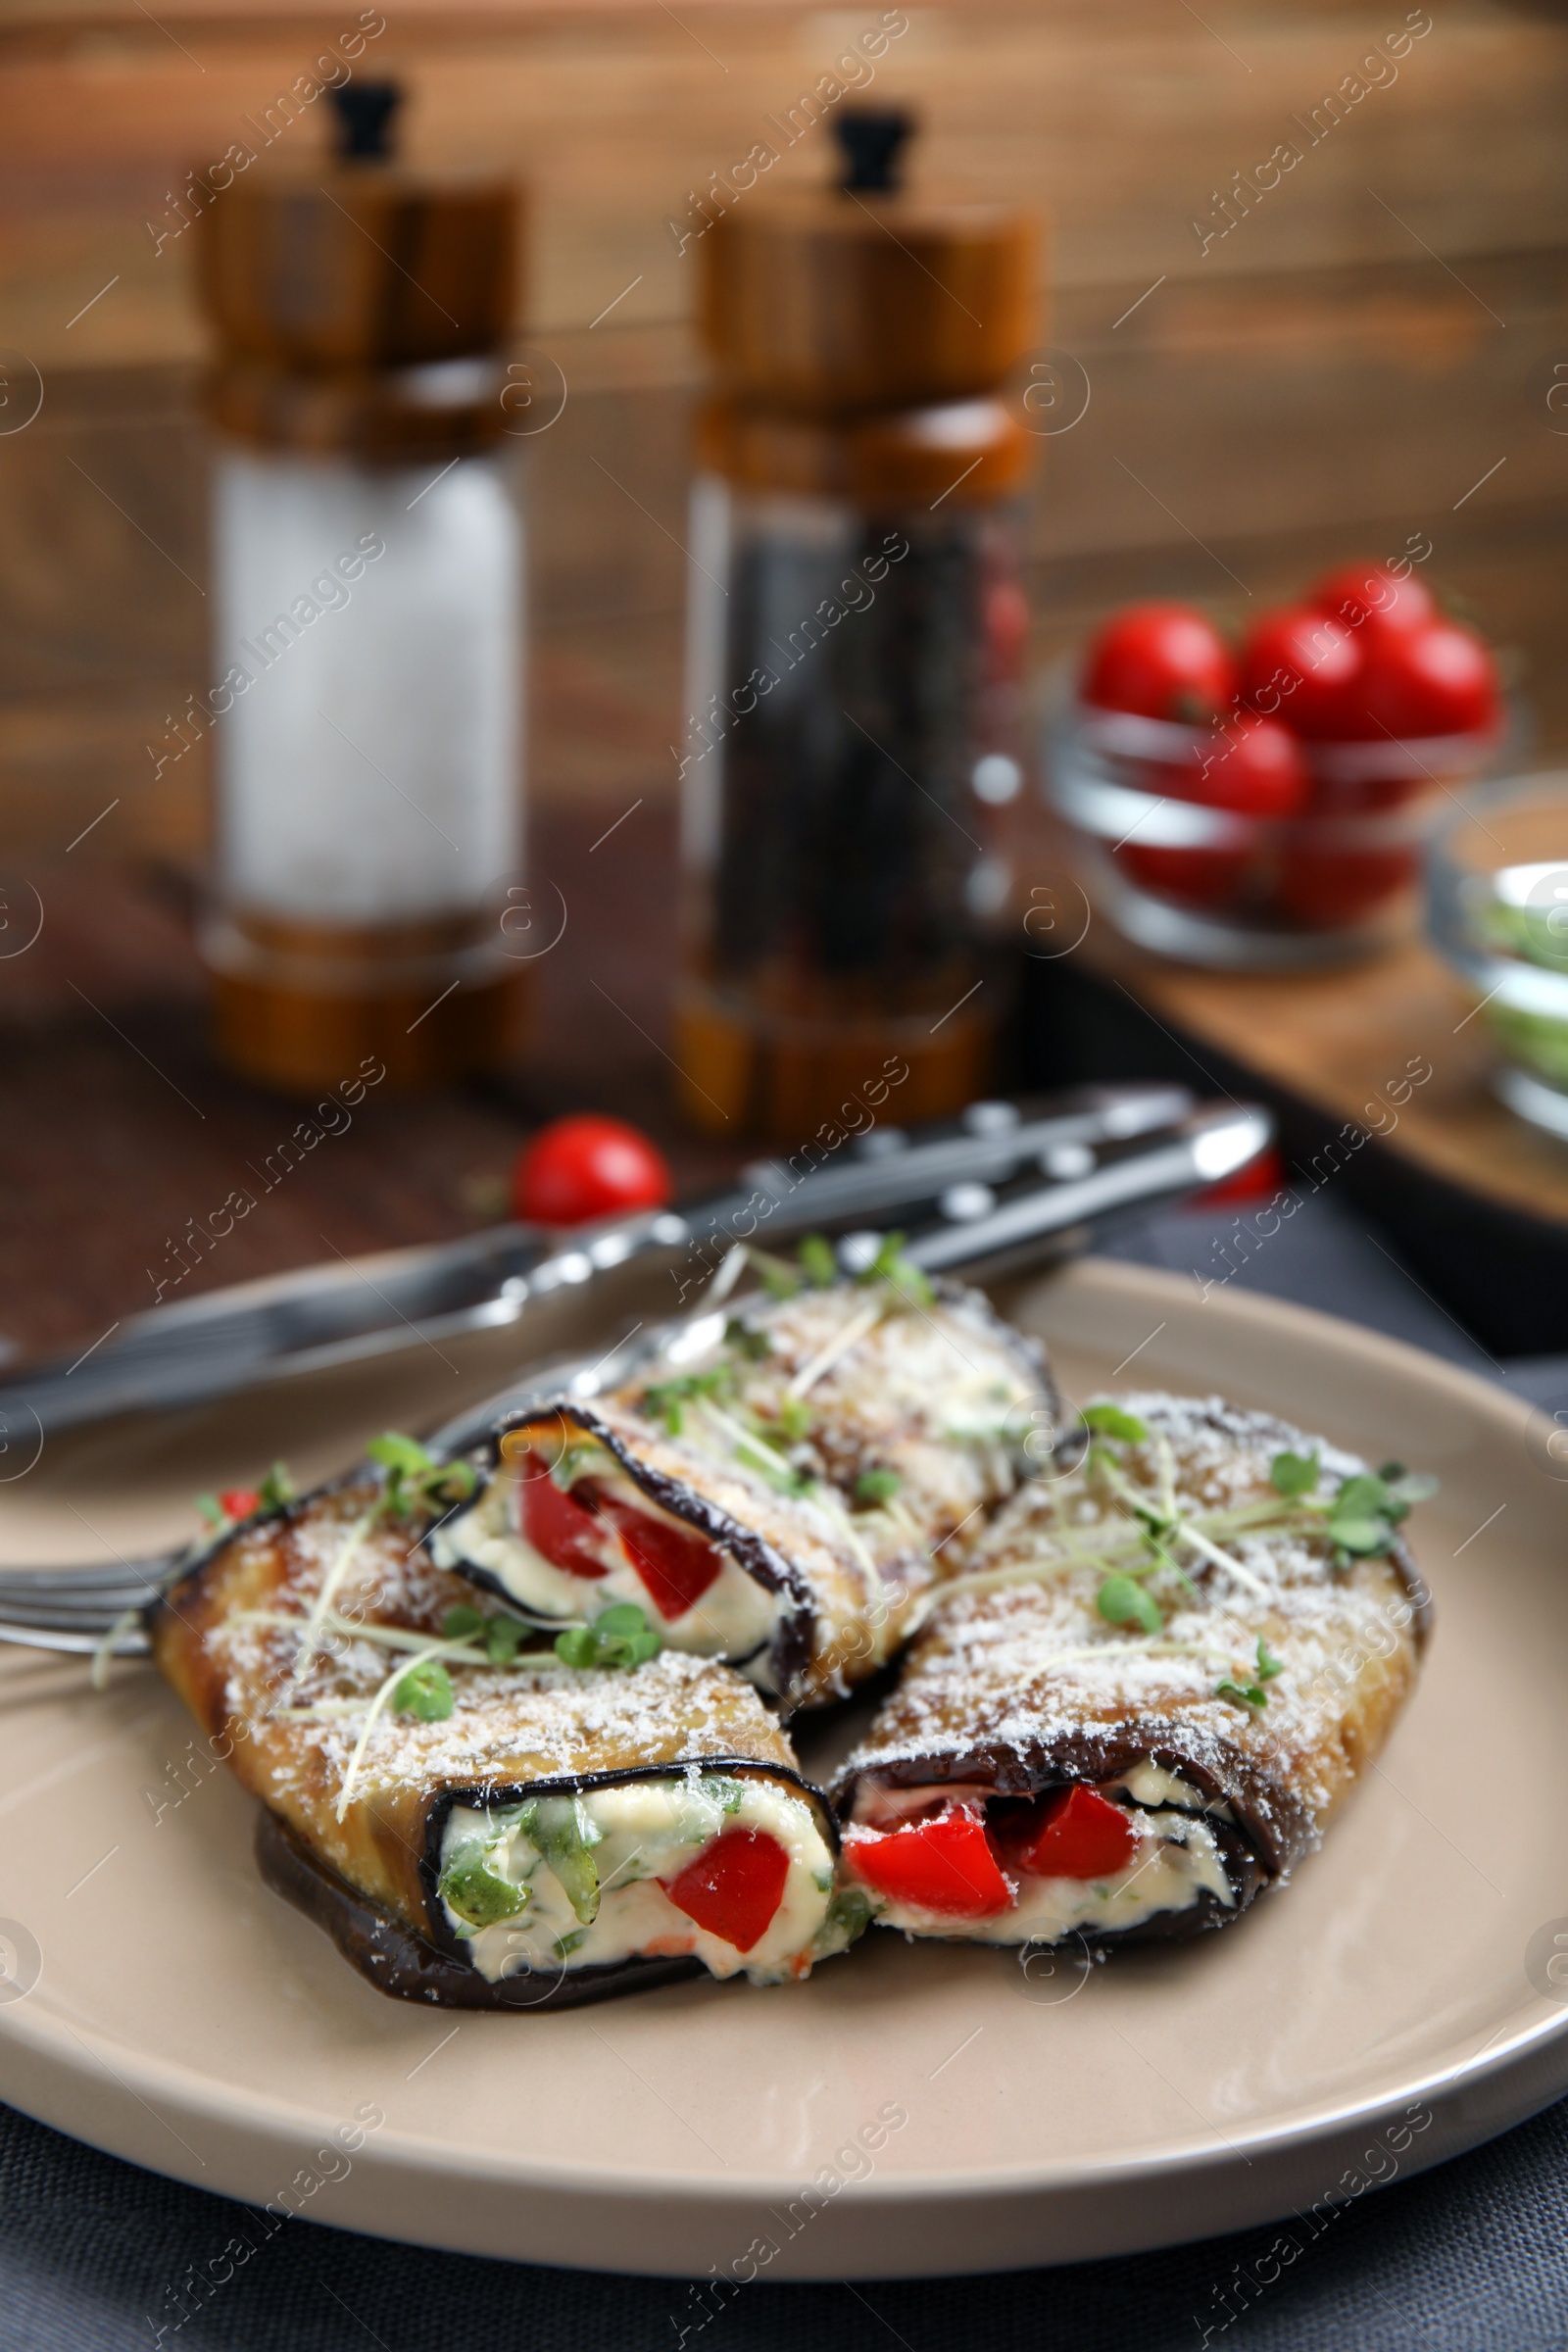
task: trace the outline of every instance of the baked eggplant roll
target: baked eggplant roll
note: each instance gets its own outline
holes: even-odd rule
[[[1002,1323],[976,1293],[932,1289],[896,1260],[866,1284],[834,1283],[700,1318],[622,1389],[590,1408],[564,1399],[507,1424],[475,1459],[480,1484],[472,1504],[437,1525],[429,1540],[434,1561],[488,1588],[534,1622],[581,1618],[625,1601],[652,1608],[668,1645],[723,1659],[788,1706],[827,1700],[877,1669],[898,1646],[910,1606],[946,1570],[944,1551],[958,1529],[984,1522],[1054,1442],[1056,1403],[1041,1351]]]
[[[161,1604],[152,1627],[157,1662],[239,1778],[267,1806],[257,1843],[264,1876],[316,1919],[379,1989],[404,1997],[472,2007],[563,2005],[695,1973],[788,1982],[851,1938],[833,1891],[837,1835],[824,1798],[800,1778],[789,1742],[752,1687],[718,1663],[661,1648],[635,1608],[587,1639],[593,1664],[520,1646],[537,1636],[513,1617],[475,1607],[472,1589],[435,1569],[416,1541],[419,1502],[397,1485],[361,1477],[249,1524],[226,1539]]]
[[[1414,1683],[1431,1605],[1398,1525],[1431,1485],[1390,1464],[1382,1473],[1274,1419],[1210,1400],[1140,1396],[1087,1407],[1088,1446],[1075,1470],[1021,1491],[967,1551],[962,1578],[936,1598],[893,1693],[834,1791],[844,1829],[844,1874],[882,1924],[920,1936],[1012,1943],[1173,1937],[1229,1924],[1310,1849],[1385,1740]]]

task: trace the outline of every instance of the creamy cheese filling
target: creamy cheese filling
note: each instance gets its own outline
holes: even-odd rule
[[[1077,1930],[1106,1931],[1133,1928],[1157,1913],[1187,1910],[1206,1888],[1228,1909],[1236,1900],[1212,1833],[1205,1823],[1181,1813],[1152,1812],[1140,1816],[1140,1840],[1125,1868],[1102,1879],[1038,1878],[1027,1875],[1008,1880],[1016,1888],[1014,1905],[1004,1912],[979,1919],[956,1917],[871,1895],[878,1924],[904,1930],[907,1935],[982,1940],[996,1943],[1055,1942]]]
[[[487,1573],[528,1617],[564,1622],[589,1620],[613,1603],[631,1601],[643,1608],[668,1646],[695,1654],[725,1658],[760,1688],[772,1689],[767,1652],[788,1596],[768,1591],[725,1552],[719,1573],[686,1611],[667,1619],[657,1606],[612,1519],[604,1515],[591,1543],[593,1558],[606,1571],[601,1578],[575,1576],[547,1560],[523,1532],[522,1509],[527,1477],[502,1467],[467,1510],[433,1530],[427,1546],[437,1566],[460,1573],[470,1565]],[[596,1490],[652,1521],[663,1521],[686,1537],[695,1532],[648,1498],[606,1448],[574,1447],[579,1476],[592,1476]]]
[[[1197,1788],[1161,1767],[1152,1758],[1144,1758],[1115,1783],[1107,1787],[1106,1793],[1113,1795],[1123,1790],[1138,1804],[1145,1807],[1173,1806],[1192,1813],[1201,1813],[1212,1819],[1234,1822],[1233,1808],[1225,1800],[1205,1798]]]
[[[529,1970],[555,1974],[638,1957],[695,1955],[718,1978],[744,1971],[754,1983],[775,1983],[805,1976],[814,1961],[854,1940],[856,1912],[834,1903],[834,1860],[811,1806],[780,1785],[756,1776],[693,1773],[631,1783],[507,1807],[454,1806],[443,1834],[439,1888],[445,1919],[481,1974],[492,1983]],[[759,1832],[776,1842],[788,1861],[777,1908],[745,1951],[682,1910],[664,1889],[723,1837],[737,1831]]]

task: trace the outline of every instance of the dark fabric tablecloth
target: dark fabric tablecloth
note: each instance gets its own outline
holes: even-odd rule
[[[176,2328],[168,2292],[191,2264],[203,2264],[236,2230],[243,2209],[143,2172],[0,2108],[0,2345],[4,2352],[124,2352],[161,2344],[187,2352],[552,2352],[574,2343],[598,2352],[675,2352],[684,2340],[710,2352],[840,2352],[895,2344],[919,2352],[975,2342],[991,2352],[1126,2352],[1244,2344],[1259,2352],[1389,2352],[1411,2345],[1448,2352],[1568,2348],[1568,2101],[1473,2153],[1343,2206],[1286,2268],[1264,2260],[1277,2232],[1267,2228],[1160,2252],[1068,2268],[950,2280],[745,2286],[698,2326],[703,2309],[683,2282],[575,2273],[409,2248],[298,2221],[279,2229],[229,2283]],[[1238,1284],[1353,1317],[1474,1369],[1549,1409],[1568,1402],[1568,1356],[1500,1366],[1464,1333],[1400,1265],[1393,1243],[1352,1208],[1327,1199],[1312,1202],[1235,1274]],[[1212,1278],[1231,1219],[1168,1213],[1125,1229],[1104,1245],[1109,1254]]]

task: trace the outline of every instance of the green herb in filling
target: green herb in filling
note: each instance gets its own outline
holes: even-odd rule
[[[521,1825],[564,1889],[573,1913],[585,1929],[593,1924],[600,1908],[600,1885],[592,1850],[602,1841],[603,1833],[578,1796],[539,1798],[525,1808]]]
[[[491,1857],[495,1849],[476,1842],[465,1842],[452,1857],[438,1883],[438,1893],[464,1924],[459,1934],[471,1934],[520,1914],[532,1900],[529,1887],[518,1885],[491,1866]]]
[[[870,1924],[876,1906],[866,1889],[853,1886],[841,1886],[833,1896],[814,1941],[818,1952],[837,1952],[855,1943]]]

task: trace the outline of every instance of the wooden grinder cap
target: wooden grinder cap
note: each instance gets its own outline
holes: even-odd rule
[[[506,182],[439,183],[420,178],[389,161],[389,122],[400,95],[394,84],[349,83],[331,92],[338,116],[340,148],[335,161],[244,172],[222,191],[202,219],[198,268],[199,297],[219,335],[224,358],[316,374],[413,366],[494,351],[508,336],[513,313],[517,193]]]
[[[724,392],[772,407],[818,415],[933,404],[986,392],[998,386],[1029,349],[1034,335],[1036,225],[1031,215],[985,202],[936,202],[900,193],[895,172],[897,151],[912,125],[904,114],[845,109],[833,118],[846,161],[838,188],[741,198],[703,235],[700,325]]]

